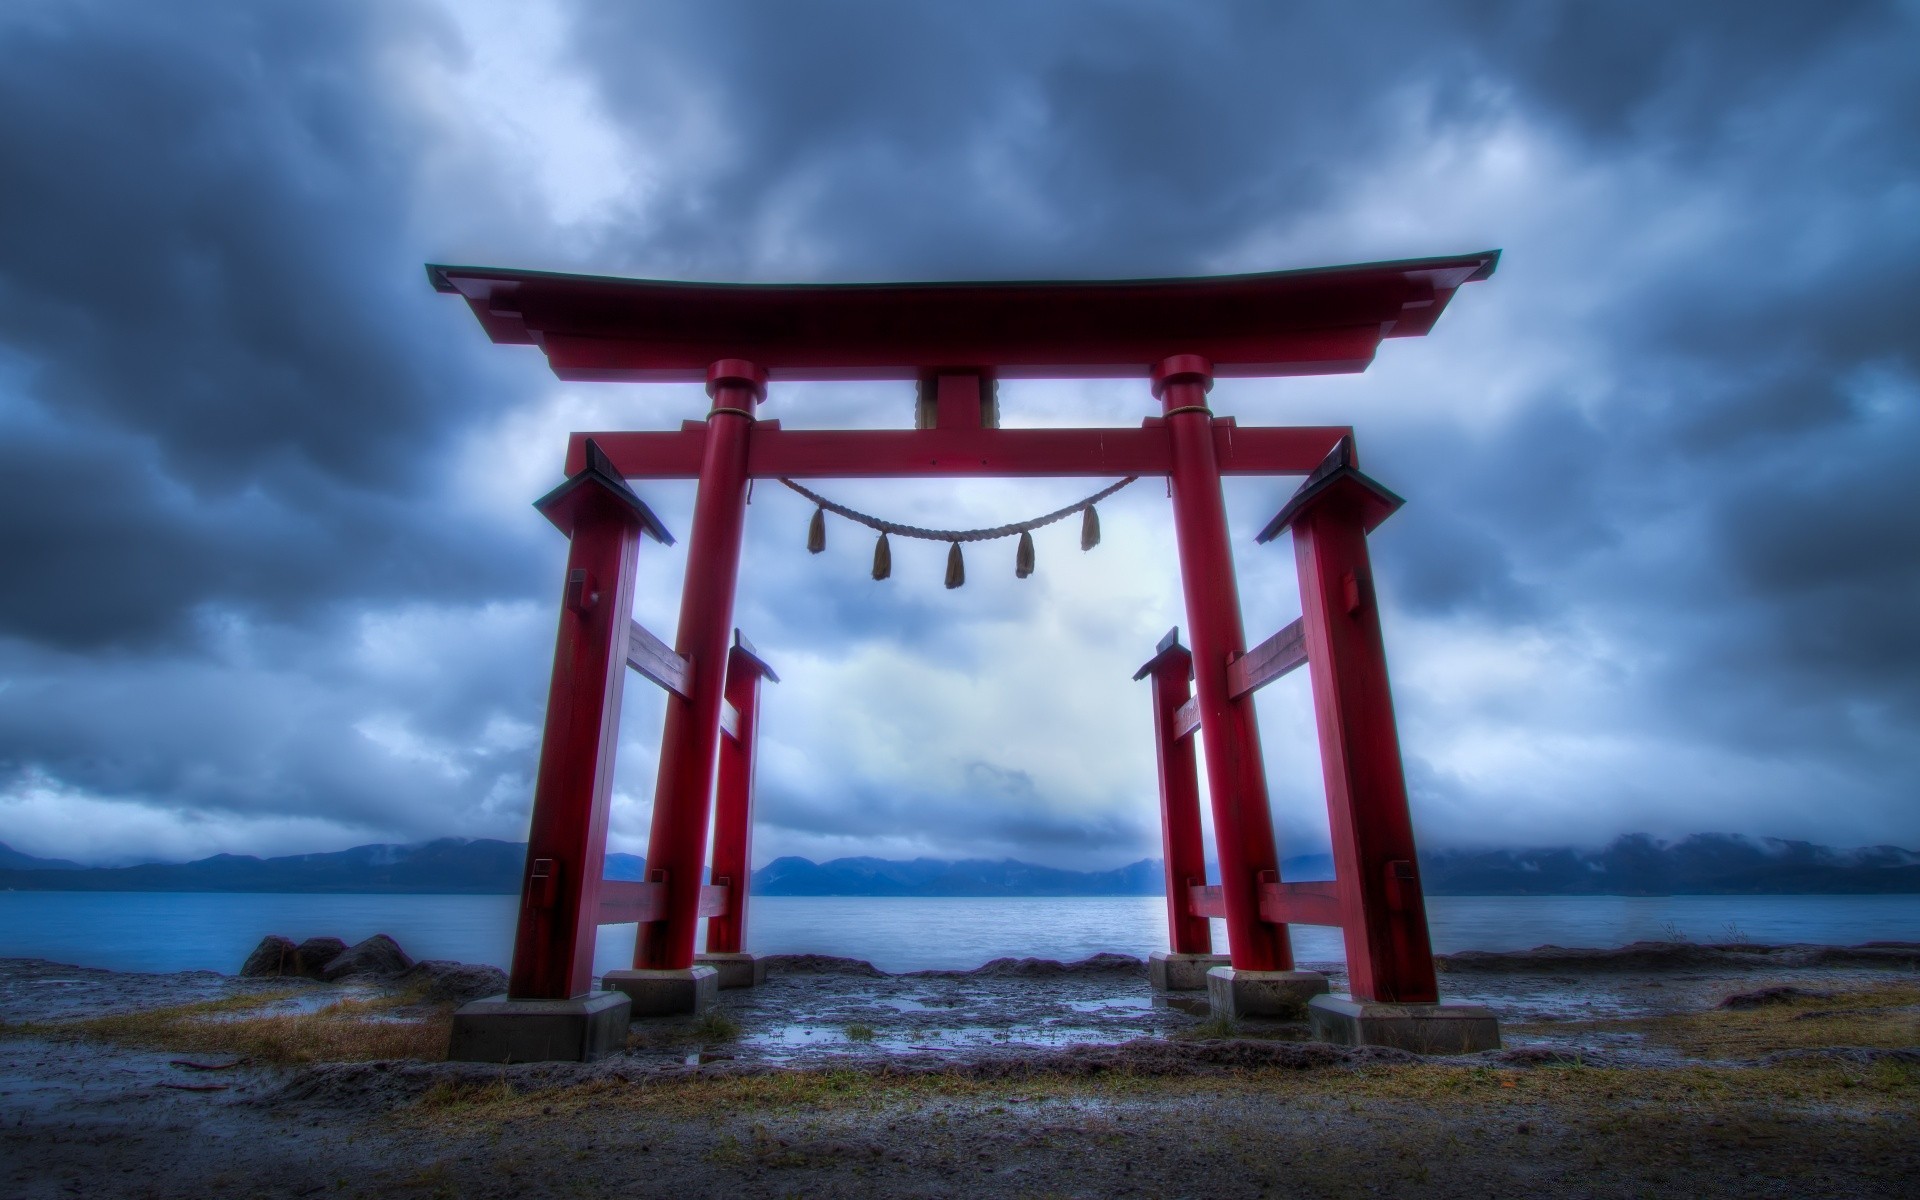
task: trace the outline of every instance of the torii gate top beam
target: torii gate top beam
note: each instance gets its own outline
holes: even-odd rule
[[[1368,366],[1382,338],[1425,335],[1460,285],[1492,275],[1498,250],[1458,256],[1219,277],[1071,282],[775,285],[691,283],[440,265],[426,268],[434,288],[464,297],[494,342],[540,346],[560,379],[701,383],[714,360],[740,357],[757,363],[775,380],[913,379],[936,369],[978,369],[1002,378],[1145,377],[1153,364],[1178,353],[1205,356],[1218,376],[1278,376],[1357,372]]]

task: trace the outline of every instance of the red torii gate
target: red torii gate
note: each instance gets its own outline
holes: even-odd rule
[[[1136,678],[1152,677],[1172,952],[1154,956],[1157,986],[1208,988],[1216,1010],[1239,1016],[1285,1010],[1326,991],[1325,977],[1293,970],[1288,923],[1339,925],[1347,942],[1351,999],[1312,998],[1316,1030],[1336,1040],[1479,1046],[1497,1035],[1486,1011],[1438,1003],[1365,537],[1401,501],[1358,471],[1349,428],[1240,426],[1206,406],[1213,378],[1360,372],[1384,338],[1425,335],[1460,285],[1491,275],[1498,251],[1451,257],[1228,277],[1131,281],[768,286],[681,283],[430,265],[433,286],[463,297],[495,343],[538,345],[562,380],[705,381],[712,410],[675,431],[572,434],[563,484],[537,504],[571,542],[508,995],[461,1009],[451,1055],[489,1060],[594,1057],[618,1045],[629,1016],[699,1010],[722,982],[715,967],[695,964],[696,923],[709,918],[709,950],[734,986],[755,980],[743,946],[758,680],[774,675],[731,626],[748,484],[753,478],[1160,475],[1169,481],[1192,652],[1170,634]],[[1282,883],[1251,692],[1304,662],[1313,682],[1338,881]],[[1293,530],[1304,616],[1253,651],[1246,650],[1220,480],[1231,473],[1309,477],[1258,540]],[[624,667],[632,666],[669,692],[644,883],[601,880]],[[997,378],[1145,377],[1164,411],[1137,428],[1000,430],[992,390]],[[754,416],[771,380],[915,380],[926,418],[915,430],[799,431]],[[673,540],[625,481],[650,478],[699,481],[678,629],[670,648],[630,619],[639,539]],[[634,966],[590,990],[596,927],[638,921]],[[1203,734],[1221,882],[1205,884],[1192,731]],[[1231,962],[1211,954],[1207,917],[1225,917]],[[716,806],[712,878],[706,871],[709,804]]]

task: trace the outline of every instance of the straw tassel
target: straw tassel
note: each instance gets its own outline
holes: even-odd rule
[[[951,543],[945,580],[946,589],[954,589],[963,585],[965,581],[964,563],[960,543],[956,541]]]
[[[1100,525],[1095,507],[1090,504],[1084,509],[1081,536],[1081,550],[1089,551],[1100,543]]]
[[[824,551],[826,543],[825,524],[825,509],[817,507],[809,525],[807,541],[807,548],[810,553],[818,554]]]
[[[887,534],[883,531],[879,536],[874,553],[871,577],[877,581],[889,578],[891,571],[891,555]]]
[[[1028,577],[1034,572],[1035,550],[1030,531],[1023,531],[1020,536],[1016,556],[1016,577],[1023,579]]]

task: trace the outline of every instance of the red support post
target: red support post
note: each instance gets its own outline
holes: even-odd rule
[[[711,884],[727,888],[728,902],[725,913],[708,918],[706,948],[707,953],[742,953],[750,885],[752,808],[754,797],[761,678],[775,678],[736,629],[734,648],[729,652],[724,697],[738,715],[738,727],[732,736],[720,739]]]
[[[1371,570],[1366,534],[1400,505],[1401,500],[1353,468],[1351,442],[1343,441],[1260,537],[1264,541],[1291,527],[1303,601],[1303,618],[1341,904],[1351,996],[1356,1000],[1405,1003],[1436,1002],[1437,986]]]
[[[508,995],[513,999],[568,999],[590,993],[599,902],[639,536],[644,531],[667,543],[672,539],[590,443],[585,467],[537,505],[571,540],[535,793]]]
[[[1259,885],[1279,881],[1279,867],[1252,696],[1230,697],[1227,666],[1246,651],[1211,416],[1205,399],[1212,382],[1212,364],[1198,355],[1178,355],[1161,361],[1152,372],[1152,391],[1163,403],[1171,447],[1170,487],[1179,560],[1193,647],[1194,667],[1232,966],[1241,971],[1286,971],[1294,969],[1286,926],[1265,922],[1259,912]]]
[[[691,698],[668,695],[646,864],[647,880],[664,884],[667,900],[663,919],[639,926],[633,963],[637,969],[686,969],[693,963],[724,685],[747,494],[747,459],[755,404],[765,396],[765,372],[744,360],[719,360],[708,369],[708,392],[714,401],[707,424],[675,649],[691,665]]]
[[[1177,628],[1164,637],[1155,656],[1133,678],[1150,677],[1160,796],[1170,951],[1176,954],[1212,954],[1210,920],[1194,912],[1190,900],[1191,888],[1205,883],[1204,843],[1199,810],[1196,757],[1192,736],[1178,727],[1178,711],[1191,698],[1192,655],[1179,641]]]

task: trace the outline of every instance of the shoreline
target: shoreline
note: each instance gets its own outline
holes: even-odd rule
[[[8,928],[0,953],[127,970],[233,969],[264,933],[341,937],[352,943],[377,932],[393,933],[410,951],[433,958],[501,964],[510,952],[515,900],[497,896],[287,895],[40,893],[0,897],[0,917]],[[886,970],[971,968],[1001,954],[1033,954],[1067,961],[1105,950],[1142,956],[1165,941],[1164,905],[1153,898],[992,901],[956,899],[885,901],[823,897],[772,897],[755,904],[751,950],[757,953],[829,952],[865,958]],[[1920,896],[1812,897],[1547,898],[1533,903],[1501,898],[1433,898],[1428,908],[1434,948],[1440,952],[1526,949],[1545,943],[1597,946],[1680,936],[1703,942],[1848,943],[1913,937],[1920,927]],[[1301,926],[1293,930],[1297,959],[1325,962],[1343,957],[1338,930]],[[599,938],[597,970],[628,966],[633,926],[607,926]]]
[[[377,983],[103,971],[35,960],[1,959],[0,1178],[18,1196],[62,1195],[68,1183],[136,1176],[151,1196],[201,1196],[223,1183],[257,1195],[568,1195],[614,1189],[641,1195],[1123,1195],[1260,1195],[1291,1190],[1621,1196],[1683,1190],[1706,1194],[1900,1195],[1920,1166],[1920,943],[1858,947],[1652,944],[1635,947],[1443,956],[1442,997],[1492,1004],[1502,1015],[1505,1048],[1457,1058],[1321,1046],[1284,1021],[1209,1030],[1203,1015],[1154,1001],[1138,960],[1006,960],[971,970],[887,974],[857,960],[776,959],[765,986],[721,994],[731,1030],[686,1018],[637,1022],[627,1053],[592,1064],[491,1065],[426,1061],[447,1009],[418,1004]],[[278,1031],[278,1047],[419,1045],[420,1056],[275,1062],[216,1047]],[[200,1004],[220,1011],[83,1033],[102,1013],[177,1012]],[[1729,1010],[1722,1001],[1785,988],[1791,992]]]

